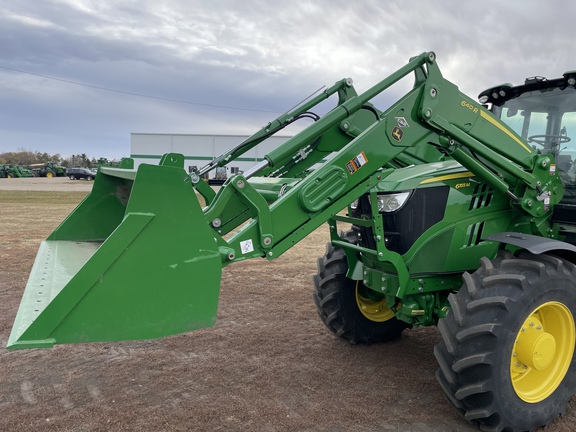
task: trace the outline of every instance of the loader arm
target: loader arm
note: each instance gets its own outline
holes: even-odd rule
[[[341,103],[350,97],[357,95],[352,85],[352,81],[350,78],[341,80],[308,101],[299,105],[285,113],[262,128],[257,132],[232,149],[217,157],[197,172],[200,176],[207,173],[213,169],[224,166],[235,160],[251,149],[294,122],[302,118],[307,117],[314,118],[315,114],[307,112],[312,108],[331,96],[337,93]]]
[[[318,96],[282,116],[244,142],[190,176],[183,172],[184,156],[167,153],[158,166],[142,164],[137,170],[102,168],[91,193],[41,246],[8,342],[8,348],[50,347],[56,343],[65,343],[156,338],[209,326],[215,322],[222,267],[257,256],[275,259],[365,193],[398,170],[409,165],[431,164],[451,157],[496,190],[508,194],[513,205],[531,217],[536,232],[546,235],[548,213],[564,192],[551,155],[537,153],[504,124],[442,77],[433,52],[423,53],[362,94],[356,93],[350,80],[342,80]],[[338,105],[322,117],[314,116],[314,123],[266,155],[264,160],[243,174],[231,177],[216,194],[199,178],[202,174],[231,161],[304,114],[331,94],[338,94]],[[373,260],[391,265],[402,287],[410,276],[402,257],[379,242],[374,249],[347,244]],[[375,108],[372,99],[412,72],[415,77],[413,89],[384,111]],[[383,232],[382,221],[358,221],[359,225],[371,223],[378,234]],[[194,191],[204,196],[208,205],[202,209]],[[96,216],[102,208],[107,208],[107,217]]]
[[[536,220],[545,221],[553,205],[561,199],[563,191],[562,184],[556,172],[552,155],[539,154],[529,146],[513,131],[481,106],[459,91],[456,86],[443,78],[435,61],[435,53],[425,53],[413,59],[405,66],[361,95],[351,97],[314,124],[265,156],[265,160],[244,176],[233,177],[220,191],[213,202],[204,212],[217,234],[222,224],[226,226],[225,232],[231,231],[229,215],[222,217],[230,210],[229,203],[236,198],[242,204],[237,213],[250,213],[252,221],[226,240],[219,238],[219,245],[227,251],[222,260],[224,265],[252,257],[276,258],[367,191],[377,182],[383,180],[394,170],[392,162],[406,153],[422,147],[435,148],[446,153],[496,190],[508,194],[514,206],[520,208]],[[408,74],[425,68],[425,77],[416,80],[414,88],[386,111],[379,114],[378,119],[332,155],[331,159],[302,179],[277,179],[257,176],[263,171],[269,172],[307,144],[337,126],[344,130],[348,128],[348,120],[377,95]],[[258,195],[259,182],[267,183],[274,182],[288,185],[282,196],[270,205]],[[393,261],[391,252],[373,251],[381,261]],[[544,235],[548,225],[535,222],[537,229],[542,229]]]

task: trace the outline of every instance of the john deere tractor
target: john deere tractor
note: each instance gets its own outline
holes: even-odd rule
[[[352,343],[371,343],[395,339],[411,327],[437,325],[442,339],[434,350],[439,366],[437,377],[446,398],[465,419],[487,431],[527,431],[549,423],[562,413],[576,388],[575,329],[576,301],[576,148],[570,136],[576,131],[576,72],[568,72],[558,79],[531,78],[518,87],[506,83],[481,93],[479,103],[460,92],[456,86],[442,77],[433,51],[419,55],[361,95],[356,92],[351,79],[343,79],[260,129],[256,134],[195,172],[185,173],[183,155],[166,153],[158,166],[143,164],[134,169],[129,159],[120,168],[102,167],[90,195],[40,246],[8,344],[9,349],[51,347],[55,344],[156,338],[209,326],[215,323],[222,267],[251,258],[275,259],[326,222],[331,238],[314,279],[314,299],[321,319],[332,333]],[[201,177],[230,163],[289,124],[310,117],[314,123],[267,154],[263,160],[244,173],[232,175],[216,193]],[[414,78],[412,89],[385,110],[375,106],[374,98],[409,74]],[[336,106],[322,117],[311,109],[333,95]],[[207,206],[201,208],[196,193],[202,195]]]
[[[50,178],[55,177],[64,177],[67,175],[67,171],[65,167],[61,166],[56,163],[50,162],[45,163],[33,164],[30,167],[36,177],[46,177]]]
[[[28,168],[24,166],[12,164],[5,164],[0,166],[0,178],[23,178],[34,177],[32,171]]]

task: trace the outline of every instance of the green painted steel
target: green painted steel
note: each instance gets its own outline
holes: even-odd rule
[[[92,192],[42,244],[22,301],[8,348],[32,347],[66,343],[160,337],[210,325],[215,321],[221,268],[251,258],[275,259],[327,221],[333,246],[344,248],[349,265],[348,278],[361,281],[375,299],[384,299],[396,317],[417,326],[436,324],[449,310],[447,295],[459,288],[463,272],[476,270],[480,257],[494,257],[500,244],[482,238],[505,230],[560,239],[558,226],[551,221],[552,210],[562,197],[565,190],[554,164],[554,155],[536,150],[511,128],[442,77],[434,53],[423,53],[362,94],[357,93],[350,79],[341,80],[321,94],[276,119],[248,139],[190,175],[183,171],[184,155],[164,154],[159,166],[142,164],[135,171],[128,160],[121,168],[101,167]],[[445,205],[435,221],[412,231],[419,234],[398,251],[386,243],[391,234],[378,203],[381,195],[393,192],[421,193],[444,197]],[[232,175],[216,193],[200,176],[241,158],[244,153],[303,116],[313,118],[316,122],[275,149],[244,175]],[[377,110],[372,100],[395,83],[411,74],[415,77],[413,89],[384,111]],[[365,230],[368,240],[362,244],[351,244],[337,234],[344,221]],[[309,111],[333,94],[338,104],[322,118]],[[356,216],[350,204],[361,197],[368,203],[365,213]],[[423,218],[416,210],[400,222],[415,225]],[[204,197],[205,208],[200,208],[196,193]]]
[[[182,167],[141,165],[130,182],[125,170],[117,170],[118,177],[113,177],[113,168],[102,168],[91,193],[42,245],[26,288],[7,348],[49,347],[56,343],[72,343],[155,338],[209,326],[215,323],[221,271],[220,252],[207,225],[188,177]]]
[[[129,158],[146,159],[161,159],[162,155],[157,155],[135,154],[131,154]],[[204,156],[186,155],[184,160],[195,160],[212,161],[214,158],[210,156]],[[240,157],[233,159],[237,161],[250,162],[258,162],[263,160],[263,158]]]

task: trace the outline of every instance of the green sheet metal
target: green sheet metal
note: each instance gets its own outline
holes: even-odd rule
[[[22,299],[7,347],[11,349],[23,348],[50,347],[58,343],[74,343],[158,338],[209,326],[215,323],[221,272],[221,257],[210,228],[206,222],[190,181],[183,168],[167,164],[163,166],[142,165],[132,174],[126,170],[102,169],[91,193],[65,221],[41,245]]]

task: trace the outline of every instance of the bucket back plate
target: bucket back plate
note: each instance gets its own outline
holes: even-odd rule
[[[11,349],[23,348],[50,347],[58,343],[75,343],[158,338],[210,326],[215,324],[222,267],[219,251],[188,177],[182,168],[175,166],[140,165],[138,171],[105,169],[99,173],[91,193],[57,229],[41,245],[22,299],[7,347]]]

